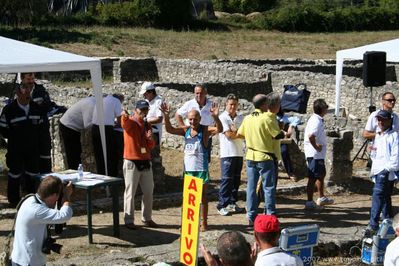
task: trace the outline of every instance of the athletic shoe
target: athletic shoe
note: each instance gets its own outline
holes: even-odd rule
[[[226,208],[227,211],[230,212],[240,213],[244,211],[244,209],[239,207],[237,204],[229,204]]]
[[[221,209],[217,209],[218,213],[223,216],[227,216],[229,214],[229,210],[228,212],[227,208],[219,208]]]
[[[335,201],[331,198],[325,197],[325,196],[321,198],[318,198],[317,201],[317,205],[321,206],[333,204],[334,202]]]
[[[317,210],[322,209],[322,206],[317,205],[314,201],[306,201],[305,205],[305,209],[308,210]]]

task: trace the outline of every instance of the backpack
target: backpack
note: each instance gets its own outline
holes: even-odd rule
[[[281,107],[283,111],[291,111],[303,114],[306,113],[307,105],[310,95],[310,91],[307,90],[307,86],[303,83],[298,83],[300,84],[292,85],[284,85],[284,90],[283,95],[281,101]],[[303,87],[303,90],[298,88]]]

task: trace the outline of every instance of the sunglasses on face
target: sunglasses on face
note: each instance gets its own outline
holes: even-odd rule
[[[384,99],[384,100],[389,102],[392,103],[396,102],[396,99]]]

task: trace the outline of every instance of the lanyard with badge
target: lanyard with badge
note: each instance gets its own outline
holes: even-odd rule
[[[141,145],[140,150],[141,154],[143,154],[147,153],[146,146],[147,146],[146,143],[145,139],[147,123],[148,122],[144,121],[144,126],[142,127],[141,138]],[[133,120],[141,129],[141,125],[138,120],[134,117],[133,116]]]

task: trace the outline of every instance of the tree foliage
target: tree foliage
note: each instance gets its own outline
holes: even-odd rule
[[[30,24],[35,17],[40,16],[47,13],[47,0],[25,0],[21,1],[11,0],[1,0],[0,11],[0,23],[2,24],[14,26],[25,25]]]

